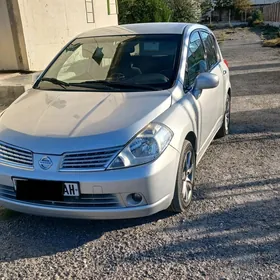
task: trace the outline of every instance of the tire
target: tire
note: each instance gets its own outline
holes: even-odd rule
[[[195,178],[196,162],[196,157],[195,152],[192,145],[189,141],[185,141],[183,145],[182,152],[180,158],[177,174],[176,184],[175,187],[173,199],[171,204],[168,210],[177,213],[185,212],[189,206],[192,200],[194,185]]]
[[[220,138],[224,137],[229,134],[230,124],[230,120],[231,120],[230,116],[231,110],[231,98],[229,93],[227,96],[226,104],[226,108],[224,116],[223,123],[219,131],[217,132],[216,137],[216,138]]]

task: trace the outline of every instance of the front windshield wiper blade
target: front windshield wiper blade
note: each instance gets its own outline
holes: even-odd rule
[[[42,78],[41,81],[46,81],[60,86],[65,89],[67,88],[65,87],[69,87],[69,84],[66,82],[59,80],[55,78],[50,78],[44,77],[46,78]]]
[[[136,84],[125,83],[118,82],[114,82],[103,80],[98,80],[94,81],[86,81],[79,84],[100,84],[106,85],[110,87],[117,88],[128,88],[139,89],[154,90],[152,91],[158,90],[158,88],[146,85]],[[77,85],[79,85],[78,84],[74,84]],[[72,85],[71,83],[70,85]]]
[[[84,81],[86,82],[73,83],[69,83],[69,86],[81,87],[85,88],[96,89],[113,89],[115,88],[109,85],[109,84],[98,81]]]

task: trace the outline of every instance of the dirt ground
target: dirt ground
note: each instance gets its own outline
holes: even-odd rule
[[[222,51],[230,66],[233,92],[232,105],[232,122],[231,135],[223,140],[215,140],[200,163],[197,173],[197,185],[194,201],[187,214],[173,215],[163,212],[148,218],[119,221],[78,221],[36,217],[3,211],[0,215],[0,279],[109,279],[235,279],[280,279],[280,109],[280,49],[261,48],[260,37],[246,29],[238,29],[230,39],[221,43]]]

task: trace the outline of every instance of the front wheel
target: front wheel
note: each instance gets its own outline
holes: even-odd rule
[[[176,183],[174,192],[174,196],[171,204],[169,210],[176,213],[180,213],[186,211],[190,204],[192,200],[194,185],[195,174],[196,166],[196,157],[195,152],[192,145],[189,141],[185,141],[183,147],[181,155],[178,169]]]
[[[224,118],[222,126],[218,132],[216,136],[216,138],[220,138],[224,137],[229,134],[230,123],[231,117],[230,119],[231,107],[231,98],[229,94],[227,96],[226,104],[226,108],[224,116]]]

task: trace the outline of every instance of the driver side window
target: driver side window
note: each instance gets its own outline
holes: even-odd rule
[[[199,74],[207,71],[207,63],[205,59],[205,52],[202,41],[201,39],[198,31],[195,31],[195,32],[191,34],[188,48],[187,63],[185,78],[184,85],[185,83],[185,88],[189,88],[194,82],[196,78]]]

